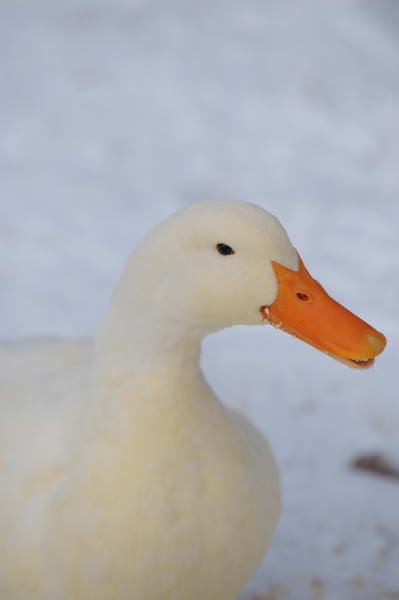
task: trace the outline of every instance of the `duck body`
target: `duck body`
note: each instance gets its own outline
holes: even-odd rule
[[[31,413],[32,396],[25,395],[26,403],[7,411],[8,418],[1,423],[10,433],[10,422],[19,436],[24,430],[24,446],[8,444],[10,458],[7,472],[15,471],[17,462],[30,470],[8,480],[15,485],[6,489],[3,533],[14,543],[2,549],[0,596],[12,599],[35,598],[40,599],[133,598],[164,599],[234,598],[263,556],[280,511],[278,476],[273,457],[265,440],[244,418],[226,408],[213,393],[200,372],[189,372],[187,364],[172,377],[170,368],[167,377],[133,377],[125,388],[102,391],[104,403],[98,413],[98,396],[94,405],[89,402],[90,386],[87,375],[92,357],[89,342],[69,342],[65,358],[65,342],[38,342],[36,346],[61,357],[55,373],[37,373],[26,382],[37,403],[35,416],[41,428],[36,430],[23,413]],[[61,382],[70,377],[72,366],[75,374],[75,394],[72,388],[67,402],[56,404]],[[82,389],[86,390],[89,409],[86,415],[80,403]],[[96,411],[96,429],[89,426],[93,421],[91,411]],[[14,388],[14,396],[23,397],[22,389]],[[27,360],[14,350],[16,360]],[[7,433],[1,429],[1,439],[5,441]],[[53,411],[45,399],[51,398]]]
[[[219,598],[233,599],[252,573],[254,562],[259,564],[278,516],[279,506],[276,468],[265,443],[254,446],[234,419],[212,393],[205,381],[198,380],[194,394],[192,379],[182,373],[177,381],[133,381],[123,392],[123,402],[141,402],[142,410],[132,405],[127,428],[125,409],[120,420],[119,408],[107,412],[97,433],[89,433],[87,443],[90,448],[81,466],[74,474],[73,494],[68,486],[60,490],[50,510],[47,548],[55,571],[65,573],[62,598],[87,598],[94,593],[99,599],[140,597],[152,599]],[[269,470],[267,481],[259,481],[259,467]],[[181,390],[186,390],[184,405],[176,406]],[[58,578],[50,592],[52,598],[59,585]],[[242,548],[251,548],[250,554],[244,557]],[[103,469],[99,471],[94,461],[102,463]],[[120,422],[119,431],[115,431],[115,422]]]
[[[147,235],[130,258],[94,341],[36,341],[0,345],[1,360],[0,391],[0,598],[14,600],[234,600],[261,561],[280,513],[280,484],[274,458],[265,439],[248,420],[228,409],[214,394],[200,368],[201,341],[207,334],[234,324],[258,325],[265,320],[281,328],[286,317],[287,330],[327,352],[364,367],[384,346],[383,336],[332,300],[308,274],[278,220],[256,205],[234,201],[197,203],[177,213]],[[331,329],[319,311],[332,311],[334,319]],[[318,317],[320,325],[315,335],[310,324]],[[340,340],[350,330],[351,340]]]
[[[48,512],[54,492],[67,471],[72,446],[81,412],[81,400],[88,395],[90,366],[92,353],[92,343],[87,340],[37,339],[0,343],[0,508],[0,597],[15,600],[47,598],[45,594],[45,585],[48,575],[43,552],[44,517]]]

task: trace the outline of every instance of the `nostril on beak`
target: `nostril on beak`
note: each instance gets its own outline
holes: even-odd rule
[[[367,338],[370,345],[376,353],[376,355],[380,354],[384,349],[387,343],[386,339],[384,335],[377,332],[375,333],[367,334]]]

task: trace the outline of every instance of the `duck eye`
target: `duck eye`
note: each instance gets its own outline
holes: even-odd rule
[[[228,245],[223,243],[218,243],[216,247],[219,253],[223,255],[228,255],[233,254],[235,253],[233,249]]]

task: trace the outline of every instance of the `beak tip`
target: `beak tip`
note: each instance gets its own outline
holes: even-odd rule
[[[375,353],[375,355],[378,355],[382,353],[386,346],[387,342],[386,338],[385,337],[382,333],[376,331],[374,334],[374,332],[367,335],[368,341],[370,345]]]

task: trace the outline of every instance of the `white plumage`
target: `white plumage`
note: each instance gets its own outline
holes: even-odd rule
[[[209,332],[235,324],[262,324],[261,306],[271,305],[277,296],[277,284],[271,260],[293,270],[298,269],[298,257],[279,221],[258,207],[238,201],[197,203],[174,215],[145,237],[130,259],[98,333],[95,346],[88,340],[38,340],[1,344],[0,499],[0,597],[9,600],[213,600],[233,600],[261,561],[280,512],[280,490],[275,462],[265,440],[248,421],[225,408],[207,384],[199,365],[201,339]],[[229,244],[236,253],[226,257],[217,252],[217,243]]]

